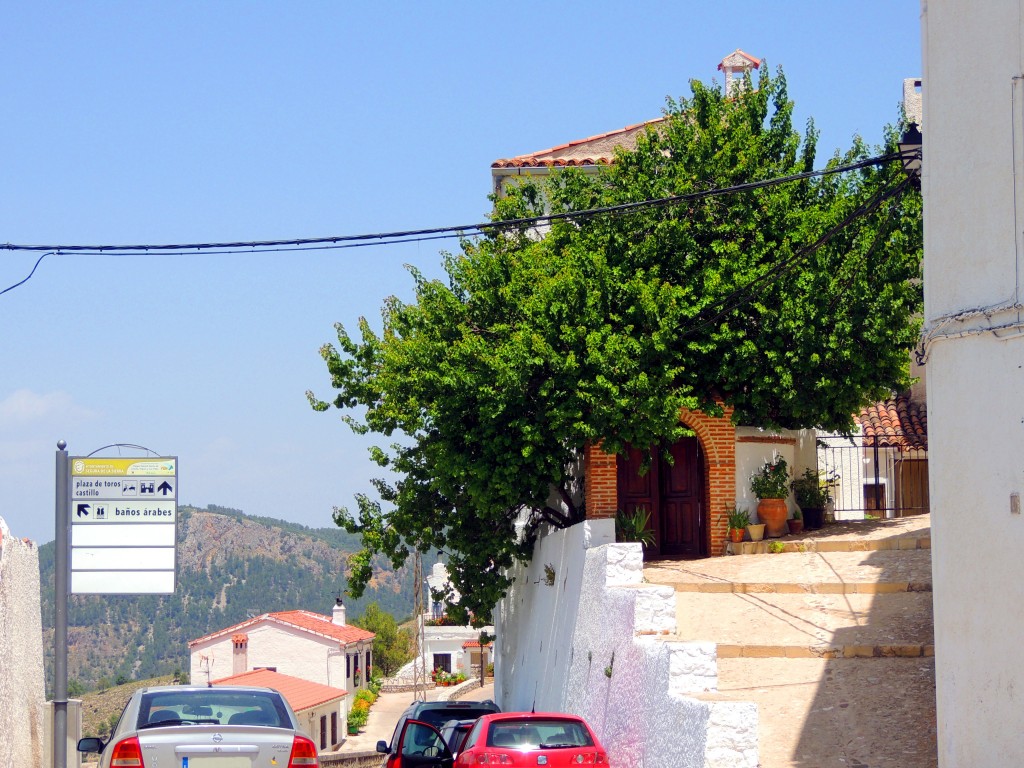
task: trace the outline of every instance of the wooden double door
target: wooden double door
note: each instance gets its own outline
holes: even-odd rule
[[[707,556],[707,536],[704,497],[704,463],[699,441],[696,437],[686,437],[667,448],[645,450],[631,447],[626,454],[618,456],[618,508],[630,514],[641,507],[650,512],[650,527],[654,533],[655,545],[646,549],[646,554],[663,555]],[[649,469],[642,473],[644,459],[650,455]]]

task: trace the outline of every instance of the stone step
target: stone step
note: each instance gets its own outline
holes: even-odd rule
[[[909,592],[881,595],[804,593],[800,594],[676,592],[676,630],[672,640],[713,642],[719,645],[719,656],[817,656],[838,650],[837,656],[923,655],[922,649],[933,645],[933,618],[931,594],[926,592]]]
[[[726,594],[753,594],[766,593],[789,594],[822,594],[845,595],[856,594],[873,595],[915,592],[931,593],[933,586],[929,583],[905,582],[748,582],[742,583],[720,582],[677,582],[672,585],[677,592],[684,593]]]
[[[782,553],[805,552],[854,552],[931,549],[931,537],[927,535],[894,537],[886,539],[820,539],[802,538],[798,536],[789,536],[779,539],[762,539],[761,541],[727,542],[726,555],[774,554],[769,547],[773,541],[783,545]]]
[[[802,646],[794,645],[785,645],[717,644],[716,651],[718,659],[746,658],[755,659],[759,658],[796,659],[818,658],[827,659],[909,658],[934,657],[934,644],[901,644],[851,645],[828,643]]]

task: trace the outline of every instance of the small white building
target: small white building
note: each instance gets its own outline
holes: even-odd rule
[[[478,629],[468,625],[460,626],[448,624],[445,601],[432,601],[430,611],[420,617],[422,645],[422,656],[427,673],[440,669],[449,673],[463,672],[467,677],[479,676],[482,653],[484,665],[492,662],[492,644],[487,644],[482,649],[479,641],[481,630],[493,636],[493,625]],[[454,600],[458,600],[459,594],[451,586],[444,563],[434,563],[426,582],[431,593],[446,593]]]
[[[193,684],[204,684],[253,670],[265,669],[352,693],[365,685],[372,666],[372,644],[374,633],[346,624],[344,605],[339,598],[330,617],[312,612],[299,610],[263,614],[189,642],[190,658],[190,678]]]
[[[213,681],[213,685],[241,685],[271,688],[280,692],[297,716],[302,730],[316,742],[320,751],[335,750],[343,741],[348,711],[347,691],[264,669],[258,669]]]

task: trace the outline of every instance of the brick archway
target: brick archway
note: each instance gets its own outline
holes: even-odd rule
[[[699,412],[684,409],[680,414],[680,421],[696,433],[704,454],[704,498],[706,506],[708,551],[713,554],[722,554],[727,536],[728,524],[725,510],[735,504],[736,473],[736,430],[731,421],[732,409],[726,408],[722,417],[711,417]],[[613,518],[619,506],[617,483],[617,464],[615,455],[606,453],[596,444],[585,448],[585,500],[588,518]]]

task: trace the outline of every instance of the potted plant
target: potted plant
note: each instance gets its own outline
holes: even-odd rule
[[[800,508],[793,511],[793,517],[787,521],[790,534],[798,534],[802,532],[804,524]]]
[[[831,489],[835,483],[835,477],[827,477],[816,469],[807,468],[800,477],[796,478],[792,483],[792,488],[798,505],[803,512],[804,526],[809,530],[814,530],[822,527],[824,519],[824,509],[831,500]]]
[[[642,505],[637,507],[630,513],[620,510],[616,512],[615,524],[616,532],[616,542],[637,542],[646,548],[654,547],[656,542],[653,530],[649,527],[650,523],[650,512]]]
[[[728,520],[730,540],[735,543],[742,542],[746,526],[750,524],[749,515],[747,511],[733,507],[726,510]]]
[[[777,537],[785,535],[788,530],[786,522],[788,515],[786,500],[789,494],[790,475],[786,459],[776,454],[769,460],[765,461],[762,465],[751,477],[751,490],[759,500],[757,511],[758,519],[766,525],[765,535],[769,537]]]

